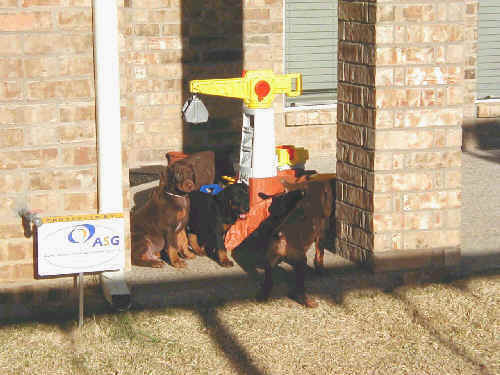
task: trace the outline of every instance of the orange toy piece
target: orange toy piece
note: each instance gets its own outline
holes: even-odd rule
[[[229,229],[226,233],[225,244],[227,250],[231,251],[238,246],[259,227],[262,222],[269,217],[269,208],[272,203],[272,199],[262,199],[259,195],[260,192],[270,196],[284,192],[284,188],[282,182],[284,180],[291,183],[299,181],[294,170],[279,171],[277,176],[265,178],[249,178],[250,209],[248,213],[246,219],[238,219]]]

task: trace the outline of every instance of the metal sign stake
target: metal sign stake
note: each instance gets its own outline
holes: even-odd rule
[[[84,273],[80,272],[77,277],[78,277],[77,286],[78,284],[79,292],[79,313],[78,326],[80,329],[83,325],[84,302]]]

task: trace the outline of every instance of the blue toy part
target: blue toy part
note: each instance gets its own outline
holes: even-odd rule
[[[224,189],[217,184],[207,184],[209,185],[205,185],[201,186],[200,190],[201,192],[213,195],[217,195],[219,192],[223,190]]]

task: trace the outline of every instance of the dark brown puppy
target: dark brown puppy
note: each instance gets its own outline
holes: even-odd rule
[[[286,191],[299,190],[304,192],[303,197],[290,212],[283,221],[275,230],[268,245],[266,253],[265,279],[258,298],[264,300],[269,298],[273,286],[272,269],[285,258],[293,265],[296,273],[296,285],[291,297],[307,307],[316,307],[317,303],[305,293],[304,279],[307,262],[306,253],[314,242],[316,251],[314,262],[316,270],[321,271],[323,267],[324,245],[326,232],[328,228],[329,218],[333,211],[334,197],[330,179],[322,181],[313,181],[291,185],[285,183]]]
[[[188,193],[199,188],[203,185],[213,183],[215,172],[214,153],[209,151],[193,154],[184,159],[174,162],[169,161],[169,166],[160,174],[160,184],[153,192],[150,198],[143,207],[134,212],[131,218],[132,238],[132,263],[139,266],[162,267],[166,264],[161,258],[161,253],[164,249],[173,267],[185,267],[185,262],[178,257],[180,252],[185,258],[191,258],[195,255],[189,251],[185,228],[189,215],[189,202]]]
[[[188,237],[190,245],[194,252],[200,255],[213,254],[219,264],[224,267],[231,267],[235,264],[228,257],[226,248],[224,243],[225,235],[230,225],[234,224],[238,218],[245,218],[249,210],[249,198],[247,185],[240,183],[235,183],[225,188],[215,196],[197,191],[193,191],[190,195],[191,207],[190,212]]]
[[[215,177],[215,153],[212,151],[204,151],[200,152],[194,153],[185,158],[177,161],[174,161],[169,154],[165,154],[168,161],[168,166],[171,166],[177,163],[184,166],[184,168],[191,168],[193,175],[193,182],[195,186],[194,190],[199,190],[204,185],[213,184]],[[163,174],[160,178],[160,183],[162,182]]]
[[[184,164],[174,163],[162,172],[159,185],[153,192],[150,198],[143,207],[134,212],[131,218],[132,238],[132,263],[139,266],[162,267],[166,264],[161,258],[160,253],[165,248],[172,266],[177,267],[185,267],[185,262],[179,258],[179,252],[189,257],[186,235],[184,230],[188,220],[189,210],[189,199],[187,194],[196,188],[193,168]]]

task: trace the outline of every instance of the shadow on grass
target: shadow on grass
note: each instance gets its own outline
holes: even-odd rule
[[[226,357],[231,363],[235,372],[242,375],[258,375],[262,373],[252,362],[252,359],[244,347],[239,343],[238,339],[231,334],[226,328],[224,324],[219,318],[217,312],[217,308],[210,304],[205,305],[201,304],[196,309],[209,333],[214,342],[215,342],[224,353]],[[222,307],[222,304],[216,307]]]
[[[474,358],[469,352],[467,348],[456,344],[451,336],[444,334],[437,325],[433,323],[432,319],[426,318],[412,302],[404,295],[396,291],[389,294],[404,306],[406,313],[412,320],[412,322],[420,326],[432,336],[444,347],[445,347],[457,356],[462,358],[467,362],[480,369],[482,375],[494,375],[487,369],[486,365]]]
[[[237,374],[258,374],[262,373],[254,364],[247,350],[227,328],[218,315],[218,310],[228,303],[255,301],[259,281],[262,279],[262,272],[257,268],[253,274],[239,273],[224,276],[220,274],[210,277],[198,277],[193,273],[192,277],[176,280],[151,282],[151,281],[131,283],[133,305],[130,312],[118,313],[112,310],[102,296],[97,286],[86,289],[86,300],[85,313],[86,317],[111,316],[122,321],[125,315],[143,311],[161,311],[176,307],[195,311],[201,318],[210,336],[231,363]],[[413,273],[411,277],[404,273],[374,273],[354,265],[346,264],[339,267],[327,267],[325,273],[321,276],[316,275],[311,267],[306,272],[306,288],[312,296],[340,306],[344,303],[345,295],[354,290],[379,290],[392,296],[406,306],[409,319],[413,319],[453,352],[488,374],[483,364],[471,357],[465,349],[455,344],[452,338],[442,332],[423,316],[411,302],[395,291],[399,286],[411,284],[443,283],[447,284],[479,275],[499,275],[500,271],[498,268],[477,272],[456,271],[448,273],[437,270],[430,272]],[[69,291],[60,291],[59,296],[67,296],[65,301],[57,300],[58,304],[26,305],[31,314],[10,316],[7,320],[0,316],[0,326],[40,323],[52,325],[69,335],[77,328],[77,298]],[[289,286],[293,285],[294,275],[292,269],[285,265],[278,268],[275,275],[276,287],[273,291],[272,299],[283,299],[287,297]],[[27,301],[27,296],[13,295],[3,292],[0,296],[0,309],[12,303],[15,307],[21,301]],[[305,309],[297,304],[296,309]],[[53,292],[53,298],[59,294]]]

